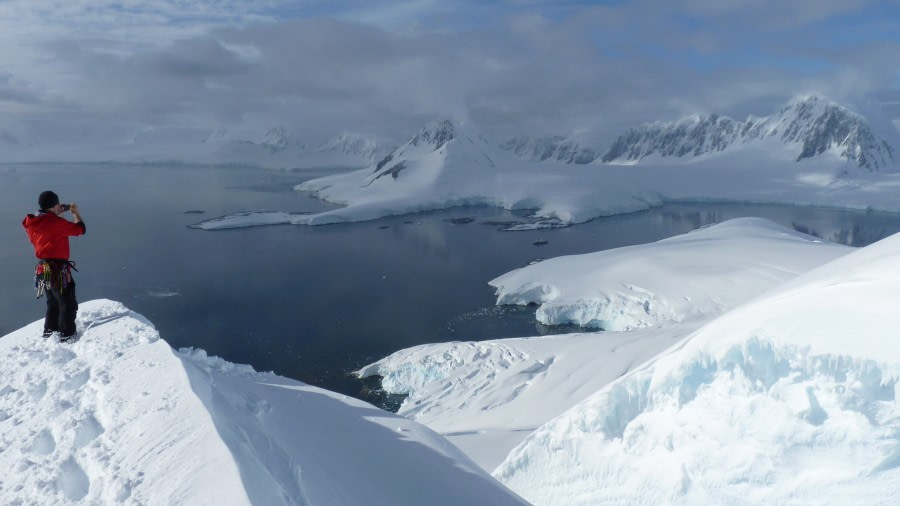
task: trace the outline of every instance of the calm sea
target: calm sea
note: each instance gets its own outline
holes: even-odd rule
[[[504,223],[529,221],[526,215],[489,208],[458,208],[360,223],[311,227],[286,225],[215,231],[187,228],[192,224],[234,212],[255,211],[313,212],[334,207],[291,190],[295,184],[330,171],[293,172],[233,167],[82,165],[0,165],[3,224],[0,251],[0,336],[43,317],[44,302],[33,298],[33,251],[20,224],[25,214],[35,210],[38,193],[51,188],[65,201],[79,203],[89,234],[71,241],[80,301],[104,297],[119,301],[150,319],[172,347],[198,347],[225,359],[389,406],[387,402],[347,373],[400,349],[422,343],[487,339],[563,332],[574,329],[547,328],[534,321],[534,308],[496,307],[489,279],[537,260],[654,241],[738,216],[760,216],[832,241],[860,247],[900,231],[900,215],[782,206],[691,204],[669,205],[644,212],[604,218],[569,228],[520,232],[501,232]]]

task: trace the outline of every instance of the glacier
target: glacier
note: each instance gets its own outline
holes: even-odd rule
[[[820,504],[892,504],[900,492],[898,392],[897,301],[900,236],[895,235],[818,267],[717,318],[654,359],[624,375],[529,435],[493,473],[534,504],[658,503],[701,504],[811,503]]]

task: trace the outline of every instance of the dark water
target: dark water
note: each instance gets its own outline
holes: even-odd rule
[[[172,347],[198,347],[232,362],[243,363],[350,395],[367,398],[364,385],[346,374],[395,350],[423,343],[533,335],[570,330],[544,327],[533,320],[534,308],[494,307],[493,290],[485,283],[497,276],[535,260],[654,241],[734,217],[761,216],[831,241],[862,247],[900,230],[900,215],[779,206],[688,204],[670,205],[644,212],[599,219],[575,227],[525,232],[501,232],[497,223],[529,220],[523,215],[490,208],[464,208],[325,227],[276,226],[217,231],[190,229],[188,225],[230,213],[246,211],[316,211],[333,207],[292,191],[293,185],[324,172],[282,172],[244,168],[0,165],[0,194],[3,198],[0,255],[0,336],[42,317],[44,300],[35,302],[32,287],[33,251],[20,224],[25,213],[35,211],[37,194],[51,188],[65,201],[77,201],[89,230],[87,236],[71,239],[80,301],[103,298],[117,300],[149,318]]]

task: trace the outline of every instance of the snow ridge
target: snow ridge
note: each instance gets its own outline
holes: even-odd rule
[[[811,96],[791,102],[774,115],[764,118],[751,117],[743,122],[719,115],[695,116],[669,123],[657,122],[630,129],[618,137],[601,158],[602,162],[620,164],[637,162],[651,155],[667,158],[696,157],[733,149],[737,146],[755,144],[766,139],[776,139],[780,142],[796,148],[794,159],[799,161],[828,153],[853,163],[857,167],[873,172],[888,170],[897,164],[894,154],[895,148],[883,137],[875,133],[865,118],[845,107],[816,96]]]
[[[257,373],[251,366],[233,364],[194,349],[173,351],[147,320],[114,301],[98,300],[81,303],[77,323],[79,339],[67,345],[41,338],[42,319],[0,339],[0,467],[0,496],[9,504],[386,504],[523,504],[522,500],[484,472],[454,446],[424,426],[359,401],[269,373]]]

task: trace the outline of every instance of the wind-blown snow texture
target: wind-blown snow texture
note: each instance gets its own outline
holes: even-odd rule
[[[900,236],[893,236],[798,277],[702,327],[667,353],[622,377],[531,434],[493,474],[534,504],[663,503],[686,504],[894,504],[900,495],[900,419],[897,402],[900,363],[898,295],[900,283]]]
[[[100,300],[81,303],[78,320],[80,339],[72,345],[41,339],[42,320],[0,338],[0,469],[0,498],[4,504],[261,504],[522,504],[521,500],[484,472],[448,442],[425,427],[362,402],[278,376],[209,357],[201,350],[173,351],[147,320],[114,301]]]

